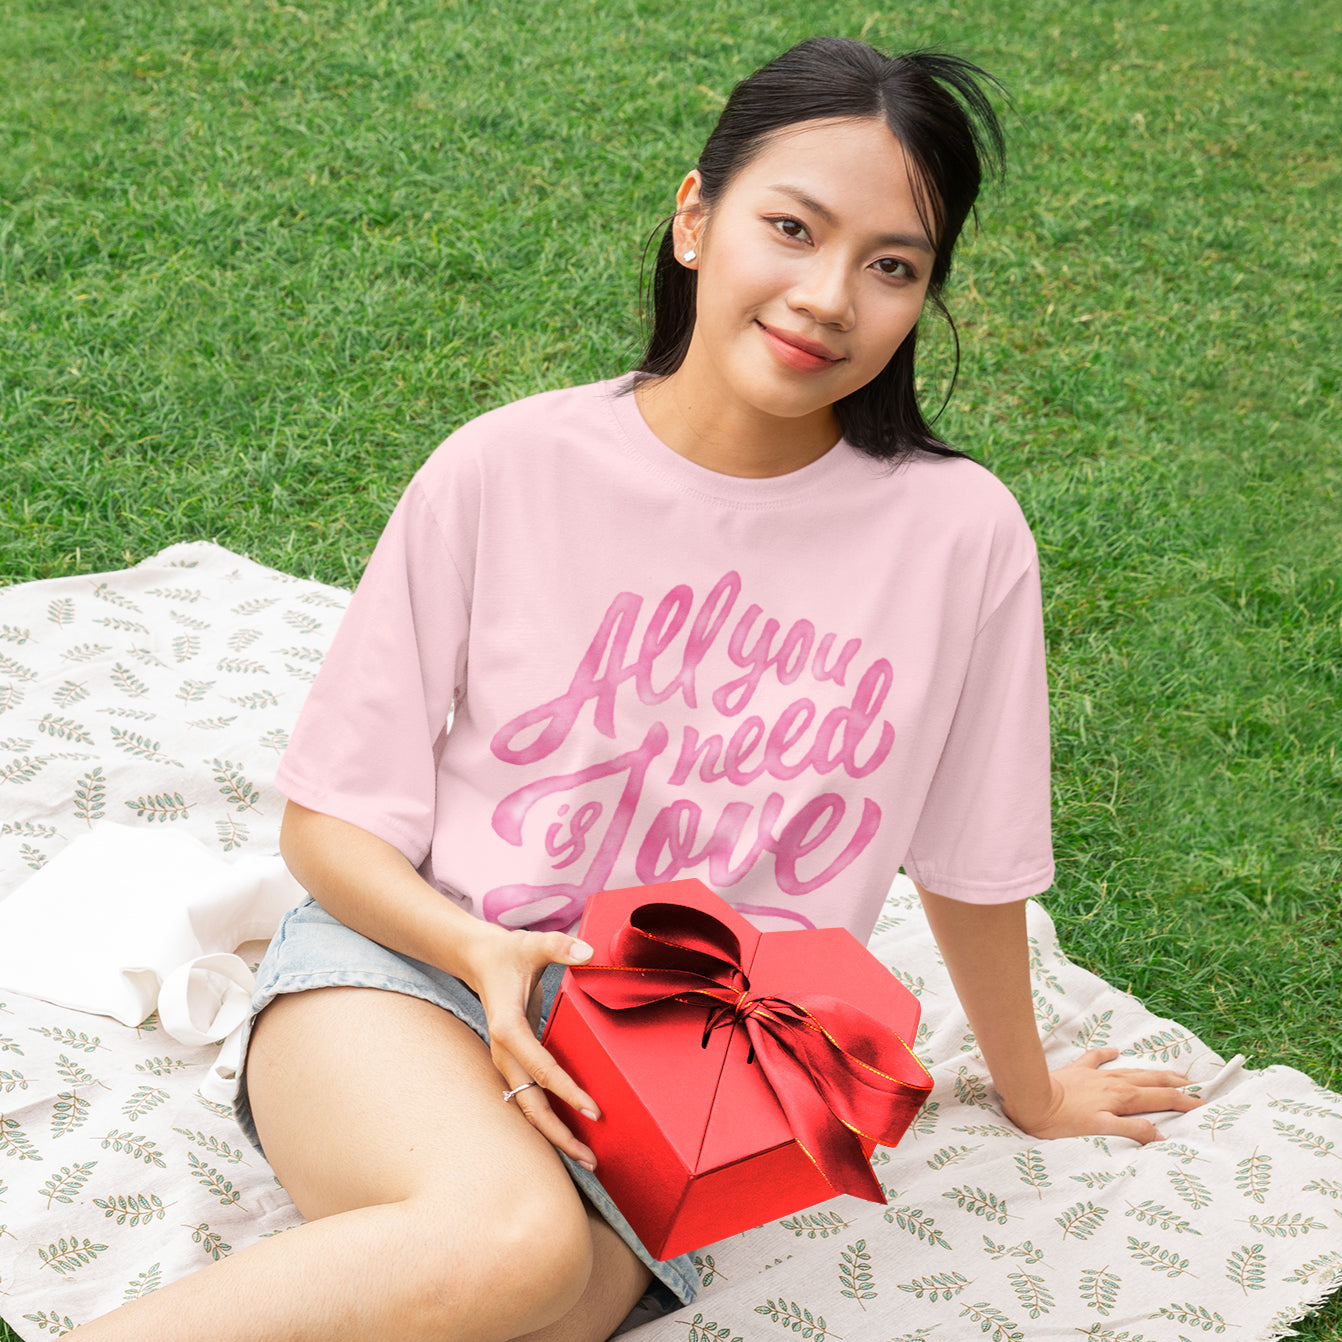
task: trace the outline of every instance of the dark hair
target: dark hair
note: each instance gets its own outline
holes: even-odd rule
[[[925,50],[889,58],[862,41],[821,36],[800,43],[742,81],[733,90],[699,158],[700,198],[709,208],[775,131],[806,121],[840,118],[881,118],[911,158],[919,213],[935,248],[927,298],[950,323],[959,364],[959,339],[942,298],[956,241],[976,202],[985,166],[1000,173],[1004,158],[1003,132],[983,87],[985,83],[1000,89],[998,82],[969,60]],[[893,461],[915,451],[960,455],[935,436],[918,407],[914,371],[917,330],[916,326],[874,380],[836,403],[835,409],[843,435],[854,447],[878,459]],[[659,245],[653,281],[653,322],[639,376],[669,376],[683,363],[694,328],[697,273],[677,263],[670,225]]]

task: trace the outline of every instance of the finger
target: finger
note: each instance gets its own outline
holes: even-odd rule
[[[1104,1135],[1129,1138],[1144,1145],[1166,1140],[1164,1135],[1149,1120],[1133,1117],[1111,1115],[1112,1121],[1103,1128]]]
[[[537,1084],[520,1091],[511,1102],[534,1128],[554,1146],[591,1172],[596,1168],[595,1154],[571,1132],[551,1107],[543,1089]]]
[[[539,1036],[541,1032],[541,1020],[543,1009],[543,986],[539,979],[532,990],[527,1002],[525,1015],[532,1034]]]
[[[588,963],[594,955],[594,948],[587,943],[563,933],[532,934],[528,949],[536,958],[535,963],[538,970],[551,963],[566,965],[580,965]],[[526,1005],[526,1014],[534,1033],[539,1034],[542,1005],[542,985],[538,973]]]
[[[592,959],[595,950],[589,944],[567,934],[558,932],[528,934],[528,949],[545,963],[584,964]]]
[[[552,1093],[590,1120],[600,1120],[600,1112],[594,1100],[573,1080],[548,1051],[543,1048],[533,1036],[528,1035],[524,1046],[513,1054],[524,1067],[530,1077],[537,1081],[545,1090]]]
[[[542,1020],[544,1004],[545,984],[543,976],[538,974],[527,998],[525,1005],[525,1015],[532,1035],[539,1039],[542,1033]]]
[[[1159,1070],[1148,1068],[1107,1069],[1104,1073],[1105,1077],[1119,1078],[1141,1086],[1183,1087],[1192,1083],[1186,1073],[1170,1070]],[[1116,1059],[1121,1055],[1117,1047],[1087,1051],[1072,1065],[1079,1066],[1100,1067],[1105,1063]]]
[[[1112,1061],[1120,1056],[1118,1048],[1109,1047],[1087,1050],[1071,1065],[1097,1068],[1107,1062]]]
[[[1167,1111],[1186,1112],[1201,1106],[1202,1101],[1176,1088],[1137,1087],[1133,1089],[1123,1106],[1122,1112],[1129,1114]]]
[[[1113,1069],[1103,1072],[1104,1077],[1123,1080],[1138,1086],[1161,1087],[1184,1087],[1191,1083],[1186,1075],[1180,1072],[1142,1068],[1129,1068],[1125,1069]]]
[[[525,1074],[524,1079],[536,1081],[540,1087],[550,1092],[592,1121],[600,1120],[600,1111],[592,1098],[580,1088],[549,1052],[539,1042],[522,1019],[520,1024],[510,1023],[498,1028],[491,1027],[491,1049],[500,1072],[505,1076],[514,1074],[519,1070]]]

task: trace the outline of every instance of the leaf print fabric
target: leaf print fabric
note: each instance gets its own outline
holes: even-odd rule
[[[0,890],[10,889],[97,821],[181,829],[223,852],[273,852],[283,800],[270,783],[289,729],[310,687],[314,667],[348,603],[348,593],[271,571],[213,545],[180,545],[122,573],[52,580],[0,590]]]
[[[910,886],[901,879],[888,897],[871,948],[923,1001],[924,1019],[915,1046],[937,1085],[898,1148],[873,1154],[886,1206],[840,1197],[698,1251],[699,1300],[627,1332],[635,1342],[906,1342],[973,1337],[998,1342],[1169,1342],[1220,1334],[1248,1342],[1274,1338],[1342,1281],[1342,1099],[1286,1067],[1253,1072],[1066,960],[1042,906],[1029,906],[1035,1013],[1054,1066],[1107,1043],[1123,1050],[1122,1064],[1186,1068],[1208,1105],[1160,1122],[1168,1140],[1143,1147],[1115,1137],[1036,1142],[1006,1121]],[[276,761],[347,598],[344,592],[277,574],[211,545],[182,545],[122,573],[63,579],[0,591],[0,899],[97,822],[109,820],[150,833],[187,832],[229,859],[275,852],[283,800],[271,785]],[[0,1313],[24,1340],[54,1337],[301,1221],[264,1161],[242,1137],[228,1105],[199,1093],[217,1050],[177,1046],[151,1017],[137,1028],[0,991]]]

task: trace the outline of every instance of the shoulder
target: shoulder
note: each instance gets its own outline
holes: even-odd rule
[[[483,413],[461,426],[439,448],[433,457],[490,453],[511,453],[524,455],[545,449],[560,439],[575,435],[585,438],[608,431],[611,424],[609,403],[618,392],[620,381],[610,380],[545,391],[500,406]]]
[[[1023,512],[1013,492],[990,470],[967,457],[940,457],[925,452],[896,465],[892,474],[894,480],[915,491],[926,506],[936,509],[946,521],[962,525],[995,525],[1010,530],[1029,529]]]
[[[992,610],[1021,580],[1038,572],[1038,550],[1027,519],[1012,490],[988,469],[970,459],[920,454],[884,471],[892,509],[909,546],[900,562],[909,562],[913,570],[938,577],[947,590],[976,593],[984,611]]]
[[[613,422],[608,405],[619,383],[600,382],[542,392],[491,409],[462,424],[432,452],[417,471],[406,493],[419,496],[434,511],[454,503],[474,504],[496,488],[543,484],[549,474],[576,470],[583,456],[597,450],[610,438]]]
[[[1033,558],[1035,548],[1030,526],[1017,499],[1009,487],[985,467],[966,457],[945,457],[921,453],[891,465],[865,458],[854,468],[866,476],[868,489],[874,481],[885,502],[915,528],[925,542],[956,549],[989,550]]]

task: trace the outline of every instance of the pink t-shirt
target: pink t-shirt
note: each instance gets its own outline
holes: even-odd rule
[[[683,459],[650,433],[624,380],[539,394],[465,424],[421,468],[388,523],[300,718],[277,781],[297,803],[359,825],[398,847],[432,884],[476,914],[511,927],[570,928],[593,891],[696,876],[762,927],[843,925],[865,941],[899,867],[933,892],[989,904],[1039,893],[1052,882],[1047,704],[1037,558],[1030,532],[1013,497],[988,471],[967,460],[920,456],[892,470],[841,443],[802,471],[763,480],[723,476]]]

